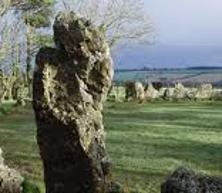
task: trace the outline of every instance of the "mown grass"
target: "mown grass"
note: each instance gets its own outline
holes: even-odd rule
[[[110,155],[114,163],[114,177],[123,184],[126,189],[131,189],[138,190],[134,192],[153,193],[160,192],[160,185],[171,171],[180,166],[186,166],[205,173],[213,175],[222,175],[222,102],[180,102],[176,103],[170,102],[155,102],[146,104],[126,103],[106,103],[104,111],[104,119],[107,132],[107,147]],[[3,148],[7,162],[10,166],[17,168],[26,176],[36,182],[43,192],[44,190],[42,180],[42,167],[37,148],[35,135],[36,129],[32,109],[16,108],[9,114],[0,114],[0,147]]]

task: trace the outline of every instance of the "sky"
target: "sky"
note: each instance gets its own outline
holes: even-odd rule
[[[222,46],[222,0],[144,0],[145,2],[146,12],[150,15],[151,20],[155,27],[155,31],[157,38],[157,44],[174,45],[181,45],[216,46]]]

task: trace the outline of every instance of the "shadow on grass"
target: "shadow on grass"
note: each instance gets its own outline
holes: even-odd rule
[[[109,145],[112,156],[116,158],[120,158],[124,156],[132,157],[136,157],[138,159],[144,159],[144,160],[148,159],[161,160],[172,159],[180,160],[184,163],[194,163],[195,165],[199,165],[209,169],[217,170],[222,171],[222,144],[206,143],[188,140],[178,140],[173,138],[165,137],[158,137],[146,138],[146,140],[142,139],[134,140],[124,140],[123,136],[122,139],[117,139],[109,138],[107,141]],[[123,151],[115,151],[115,147],[122,147]]]

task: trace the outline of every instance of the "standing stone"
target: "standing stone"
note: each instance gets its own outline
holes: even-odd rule
[[[222,193],[222,179],[221,179],[214,177],[198,174],[192,171],[185,168],[180,168],[173,172],[173,173],[166,181],[161,187],[161,193]]]
[[[103,193],[108,192],[108,188],[110,184],[110,163],[106,152],[104,140],[105,135],[102,115],[103,103],[106,99],[111,83],[113,75],[112,62],[109,49],[104,39],[104,35],[95,28],[89,21],[78,17],[74,12],[62,12],[55,18],[54,29],[54,37],[57,48],[42,48],[39,52],[36,58],[36,68],[34,73],[33,90],[33,102],[37,124],[37,138],[41,156],[43,160],[44,168],[44,178],[46,186],[46,193]]]
[[[20,174],[20,173],[13,169],[11,169],[5,165],[4,164],[4,160],[2,156],[2,151],[0,147],[0,193],[21,193],[23,192],[23,188],[22,185],[24,181],[23,177]]]
[[[213,88],[212,84],[203,84],[198,88],[195,98],[198,99],[211,99],[213,95]]]
[[[176,83],[174,89],[173,94],[173,98],[177,100],[178,99],[185,99],[187,94],[187,90],[183,85],[182,83]]]
[[[190,100],[194,100],[197,93],[197,88],[188,88],[187,91],[186,97]]]
[[[213,93],[213,96],[212,96],[214,100],[222,100],[222,90],[218,89],[215,89]]]
[[[144,88],[142,84],[143,83],[136,81],[138,82],[127,82],[125,85],[125,96],[127,101],[143,101],[145,99],[145,95]]]
[[[136,98],[137,100],[142,101],[145,99],[145,94],[143,84],[140,82],[136,82],[135,84]]]
[[[154,88],[152,83],[149,83],[145,88],[145,96],[146,100],[158,99],[159,97],[159,91],[158,90]]]
[[[164,91],[163,98],[164,100],[168,100],[171,101],[173,99],[174,95],[174,88],[166,88]]]

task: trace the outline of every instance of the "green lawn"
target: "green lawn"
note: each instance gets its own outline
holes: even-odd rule
[[[135,193],[139,192],[148,193],[155,193],[160,192],[160,185],[171,171],[180,166],[187,166],[195,170],[214,175],[222,175],[222,102],[198,102],[192,103],[186,102],[173,103],[154,102],[145,104],[127,103],[106,103],[104,113],[107,135],[107,147],[114,164],[114,177],[123,184],[126,189],[139,189]],[[32,111],[31,109],[15,108],[11,113],[7,113],[11,107],[10,104],[7,104],[0,108],[0,145],[5,153],[6,160],[9,165],[18,169],[24,174],[36,182],[43,191],[42,174],[42,168],[36,145],[35,132],[36,129]]]

